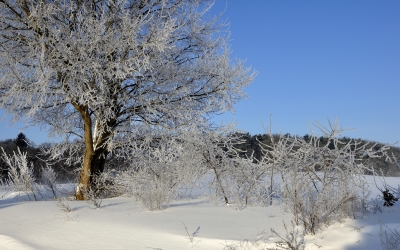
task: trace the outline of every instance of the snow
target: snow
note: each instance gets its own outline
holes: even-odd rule
[[[233,206],[217,205],[204,197],[178,200],[171,203],[170,207],[160,211],[149,211],[139,202],[132,198],[123,196],[103,200],[99,209],[95,209],[89,203],[82,201],[68,201],[68,205],[72,208],[72,212],[66,213],[57,205],[57,201],[50,200],[44,201],[27,201],[27,197],[22,193],[11,193],[4,189],[0,193],[0,249],[26,250],[39,249],[150,249],[166,250],[181,249],[242,249],[259,249],[266,244],[271,247],[275,246],[274,242],[278,241],[277,237],[271,237],[270,228],[274,229],[284,236],[283,219],[290,226],[291,215],[283,210],[281,205],[277,204],[265,207],[247,207],[242,210],[238,210]],[[400,201],[391,208],[383,208],[383,212],[369,212],[361,218],[354,219],[350,218],[333,224],[314,235],[305,235],[306,249],[326,249],[371,250],[382,249],[379,234],[382,222],[390,229],[400,231]],[[371,198],[375,198],[379,193],[371,177],[367,177],[372,191]],[[386,178],[387,184],[396,188],[400,182],[400,178]],[[188,234],[195,235],[192,243]],[[259,247],[254,246],[258,238]]]
[[[0,235],[0,243],[1,249],[6,250],[31,250],[34,249],[26,245],[11,237],[4,235]]]

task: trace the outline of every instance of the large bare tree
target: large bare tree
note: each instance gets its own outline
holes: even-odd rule
[[[208,10],[213,4],[202,0],[100,0],[93,1],[72,0],[0,0],[0,107],[5,109],[17,120],[26,117],[31,125],[49,126],[51,135],[65,135],[65,146],[71,134],[83,141],[85,151],[81,158],[82,164],[76,195],[76,199],[84,199],[84,193],[91,183],[91,176],[104,170],[107,156],[116,149],[130,149],[135,144],[159,133],[178,133],[179,129],[193,123],[206,124],[207,115],[232,109],[232,105],[246,95],[241,91],[253,80],[254,74],[240,61],[233,63],[230,59],[230,51],[227,45],[227,36],[217,18],[208,17]]]

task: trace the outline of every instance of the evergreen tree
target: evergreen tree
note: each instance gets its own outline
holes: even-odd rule
[[[20,132],[15,140],[15,142],[16,146],[20,148],[21,149],[23,149],[27,147],[28,146],[27,141],[27,139],[25,135],[21,132],[21,134]]]

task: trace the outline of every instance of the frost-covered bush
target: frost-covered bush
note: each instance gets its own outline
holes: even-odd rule
[[[150,167],[139,171],[135,174],[135,178],[134,185],[132,185],[132,191],[133,195],[145,205],[150,211],[163,209],[163,207],[168,207],[171,201],[176,195],[176,190],[174,186],[178,184],[166,173],[164,172],[155,173]]]
[[[261,164],[254,164],[251,160],[236,158],[234,164],[231,168],[221,175],[223,185],[225,186],[226,193],[229,198],[229,202],[238,208],[242,209],[249,205],[259,205],[264,206],[268,204],[268,201],[272,194],[269,189],[270,185],[266,169]]]
[[[343,218],[348,217],[353,215],[352,203],[357,199],[357,194],[358,190],[353,188],[350,183],[342,182],[321,183],[318,178],[314,178],[305,173],[301,173],[290,171],[286,176],[286,180],[282,183],[283,197],[285,206],[294,216],[295,223],[302,225],[308,233],[315,234],[321,227],[329,225],[332,221],[339,221]]]
[[[236,131],[232,130],[232,126],[228,126],[204,133],[192,133],[190,139],[187,140],[188,146],[193,153],[198,156],[200,162],[198,166],[203,169],[202,172],[208,173],[205,189],[207,189],[211,199],[217,202],[222,198],[225,203],[241,209],[249,205],[265,205],[270,193],[268,189],[269,185],[269,181],[267,178],[267,172],[264,165],[256,164],[251,156],[245,158],[240,156],[241,150],[237,149],[244,142]]]
[[[51,190],[54,198],[57,197],[57,192],[56,181],[57,175],[51,167],[52,166],[47,165],[46,167],[42,167],[41,176],[41,180],[44,185],[49,189]]]
[[[200,178],[204,173],[201,165],[200,158],[192,149],[191,142],[184,139],[190,135],[183,133],[173,137],[159,137],[153,140],[149,140],[142,143],[136,147],[130,152],[126,159],[130,166],[128,169],[119,172],[113,177],[114,187],[118,192],[127,193],[133,196],[142,203],[150,210],[159,210],[169,206],[170,201],[180,195],[181,191],[192,187]]]
[[[110,198],[119,196],[125,193],[126,193],[125,187],[122,185],[117,184],[116,179],[119,175],[121,171],[116,171],[112,169],[99,174],[95,175],[92,176],[92,184],[89,189],[90,194],[85,194],[88,195],[93,196],[100,199],[105,198]]]
[[[271,233],[275,236],[276,236],[280,239],[276,244],[276,250],[280,249],[289,250],[304,250],[305,248],[304,231],[301,227],[297,226],[295,226],[295,222],[291,221],[291,226],[289,229],[284,221],[283,226],[286,232],[286,236],[282,236],[272,228],[271,229]]]
[[[37,199],[35,192],[35,179],[33,174],[34,170],[33,163],[29,164],[27,158],[27,153],[22,153],[18,147],[18,152],[14,152],[12,156],[8,156],[2,147],[3,155],[3,159],[8,166],[9,167],[8,172],[8,180],[6,181],[11,190],[18,192],[19,191],[25,192],[31,200],[31,194],[36,201]]]
[[[377,151],[367,145],[361,145],[354,140],[343,144],[337,137],[343,131],[336,123],[328,129],[319,124],[319,127],[327,139],[323,142],[313,134],[307,141],[300,137],[287,137],[280,136],[277,141],[273,141],[270,145],[262,144],[264,156],[261,162],[281,175],[281,195],[285,206],[294,216],[294,221],[298,224],[302,225],[307,233],[315,234],[319,229],[332,223],[357,214],[364,211],[368,194],[366,190],[365,180],[362,175],[367,168],[361,162],[362,157],[382,157],[385,153],[385,147]]]

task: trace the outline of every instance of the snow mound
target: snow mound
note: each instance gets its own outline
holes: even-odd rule
[[[35,250],[35,249],[27,245],[26,245],[19,241],[11,237],[4,235],[0,235],[0,249],[5,250]]]

